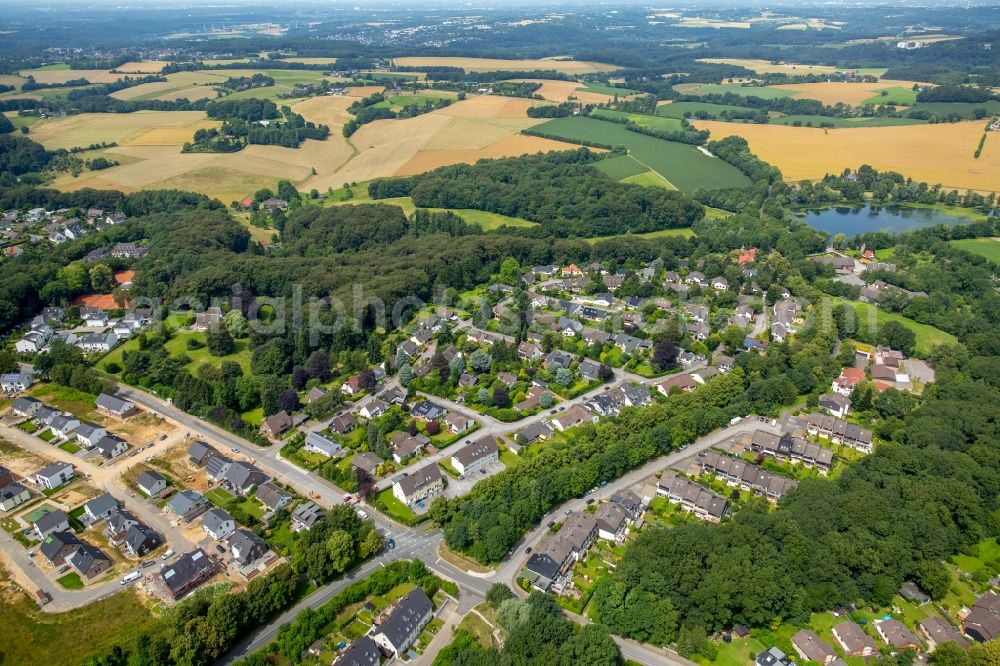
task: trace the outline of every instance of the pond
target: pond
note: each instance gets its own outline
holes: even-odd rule
[[[849,237],[868,232],[879,231],[898,233],[924,227],[945,224],[950,225],[977,222],[974,218],[951,215],[932,208],[876,207],[866,205],[858,207],[834,207],[817,210],[804,211],[799,214],[806,223],[817,229],[833,234],[842,233]]]

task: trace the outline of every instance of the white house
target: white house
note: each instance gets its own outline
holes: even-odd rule
[[[464,477],[469,475],[481,469],[498,460],[499,451],[494,437],[489,435],[467,445],[451,456],[451,465]]]
[[[213,508],[204,514],[202,526],[205,533],[215,540],[219,541],[227,537],[235,531],[235,521],[229,513],[220,508]]]
[[[343,448],[341,444],[335,440],[325,436],[318,432],[310,432],[305,439],[304,448],[307,451],[325,456],[329,458],[338,454]]]
[[[100,453],[102,457],[108,460],[114,459],[126,453],[128,449],[128,445],[126,441],[113,435],[106,435],[99,440],[94,448]]]
[[[27,390],[32,384],[34,380],[33,375],[28,372],[18,372],[16,373],[7,373],[0,376],[0,389],[7,394],[12,394]]]
[[[54,462],[39,470],[34,476],[34,480],[38,486],[48,489],[54,489],[64,484],[73,478],[74,474],[73,466],[67,463],[61,462]]]
[[[417,587],[399,602],[386,621],[379,625],[378,632],[371,636],[375,642],[393,657],[398,657],[407,651],[433,617],[433,604],[421,588]]]
[[[149,497],[154,497],[165,490],[167,486],[167,481],[165,477],[157,472],[152,470],[147,470],[141,474],[137,480],[137,486],[139,490]]]
[[[59,415],[50,420],[49,427],[53,435],[58,438],[68,438],[80,425],[80,421],[71,415]]]
[[[94,447],[101,439],[107,435],[107,431],[104,427],[86,422],[82,422],[77,428],[75,432],[78,443],[89,449]]]

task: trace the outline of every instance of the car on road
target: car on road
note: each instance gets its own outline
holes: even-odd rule
[[[163,441],[167,439],[167,435],[166,434],[162,434],[159,438],[159,441]]]
[[[604,386],[603,390],[605,391],[609,391],[611,387],[609,386]]]
[[[225,553],[226,551],[225,546],[224,548],[221,544],[217,544],[216,546],[216,550],[220,553]]]
[[[559,409],[560,412],[565,411],[566,407],[565,406],[561,406]]]
[[[173,549],[169,549],[161,555],[161,560],[165,560],[172,556],[174,553]]]
[[[483,469],[479,471],[482,475],[486,475],[487,474],[487,470]]]
[[[59,569],[58,574],[61,575],[66,573],[72,568],[68,565],[66,565]]]
[[[736,425],[742,421],[742,417],[737,416],[730,420],[730,425]]]
[[[547,527],[550,528],[554,527],[555,523],[555,521],[550,521],[547,523]]]
[[[231,447],[231,451],[235,453],[238,453],[239,451],[237,447]]]
[[[530,546],[525,549],[525,554],[529,554],[531,553],[533,549]]]
[[[586,500],[586,504],[589,505],[593,504],[595,502],[594,498],[589,498]]]
[[[563,513],[566,515],[570,515],[572,512],[572,510],[568,509]]]
[[[557,413],[557,411],[556,409],[552,409],[549,413],[553,415]]]
[[[133,571],[123,577],[120,584],[123,586],[135,581],[139,579],[141,575],[139,571]]]
[[[395,542],[393,539],[389,539],[386,543],[387,547],[390,549],[394,549],[395,547]]]
[[[679,450],[684,450],[690,446],[686,443],[684,444],[682,444],[679,448]]]

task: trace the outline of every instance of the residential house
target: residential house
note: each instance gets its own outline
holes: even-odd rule
[[[547,440],[554,432],[547,422],[539,420],[517,432],[515,438],[517,444],[526,445],[538,440]]]
[[[19,483],[12,482],[0,487],[0,510],[6,511],[10,511],[27,502],[31,497],[29,490],[24,486]]]
[[[363,391],[361,386],[362,380],[361,375],[358,374],[351,377],[341,385],[340,390],[347,395],[354,395]]]
[[[866,657],[878,654],[878,649],[874,641],[859,625],[847,620],[832,627],[832,633],[835,640],[839,645],[847,657],[862,656]]]
[[[262,433],[269,438],[276,439],[289,430],[293,425],[291,417],[285,410],[282,410],[263,420],[260,429]]]
[[[658,392],[665,396],[669,396],[671,389],[677,389],[684,392],[690,392],[697,384],[688,374],[680,374],[671,377],[655,385]]]
[[[133,414],[137,411],[134,403],[117,397],[117,396],[101,393],[96,400],[96,407],[99,412],[106,415],[121,419],[125,419]]]
[[[319,387],[314,387],[308,390],[306,397],[307,404],[311,404],[315,402],[326,395],[326,391]]]
[[[71,565],[84,580],[89,581],[93,580],[112,567],[112,560],[100,550],[87,544],[83,544],[66,557],[67,562]]]
[[[919,605],[929,603],[931,599],[917,584],[912,581],[904,581],[900,587],[899,594],[905,599]]]
[[[108,493],[104,493],[84,503],[84,515],[88,524],[93,524],[101,520],[107,519],[111,514],[119,510],[120,506],[118,502],[113,496]]]
[[[393,485],[393,495],[403,503],[409,506],[428,499],[441,493],[444,488],[444,482],[439,467],[432,462],[417,470],[413,471],[407,476],[396,481]]]
[[[412,436],[405,432],[397,432],[390,440],[392,451],[392,458],[397,464],[401,464],[404,460],[413,456],[425,445],[430,442],[427,437],[422,435]]]
[[[384,463],[384,460],[370,452],[357,452],[351,459],[351,464],[353,469],[362,469],[370,475],[375,476],[378,467]]]
[[[206,512],[211,506],[207,499],[195,491],[185,489],[175,494],[168,503],[167,507],[187,523]]]
[[[599,418],[583,406],[579,404],[574,404],[561,413],[551,419],[551,423],[560,431],[564,431],[568,429],[587,422],[595,423]]]
[[[183,554],[172,564],[164,565],[156,575],[169,594],[175,599],[180,598],[214,576],[216,572],[216,567],[213,561],[202,549],[198,548],[191,552]]]
[[[749,450],[756,453],[760,453],[779,460],[785,460],[802,463],[808,467],[815,467],[822,472],[828,471],[832,466],[833,455],[832,451],[802,438],[787,434],[781,436],[762,430],[757,430],[752,434]]]
[[[86,333],[80,336],[77,345],[84,353],[106,353],[115,347],[118,342],[118,336],[112,331],[108,331],[101,333]]]
[[[755,659],[755,666],[796,666],[794,662],[787,656],[778,647],[774,646],[758,654]]]
[[[486,467],[498,460],[499,450],[495,439],[492,435],[488,435],[459,449],[450,457],[451,464],[463,478],[472,474],[477,471]]]
[[[703,287],[708,286],[708,284],[703,273],[696,271],[689,272],[684,281],[687,285],[697,285]]]
[[[259,562],[270,550],[268,544],[258,536],[248,530],[240,528],[229,538],[229,545],[234,561],[241,567],[247,567]]]
[[[114,546],[120,545],[124,540],[124,538],[130,528],[136,525],[140,524],[137,518],[126,510],[119,510],[114,512],[108,517],[104,532],[109,538],[109,542]]]
[[[525,568],[526,577],[534,588],[546,592],[570,570],[575,562],[581,558],[597,533],[597,523],[593,516],[585,512],[576,512],[568,516],[557,533],[547,537],[527,561]]]
[[[590,359],[583,359],[577,367],[577,372],[585,379],[592,381],[599,379],[601,364]]]
[[[414,418],[426,421],[436,420],[442,418],[446,412],[445,408],[432,402],[424,400],[416,403],[411,407],[410,413]]]
[[[128,449],[128,443],[124,440],[113,435],[106,435],[99,440],[94,448],[101,456],[107,460],[112,460],[126,453]]]
[[[69,531],[62,531],[60,532],[54,532],[46,536],[39,547],[39,549],[48,562],[55,567],[61,567],[65,562],[67,557],[84,544],[77,538],[75,534]]]
[[[706,450],[697,454],[695,461],[701,468],[703,472],[711,473],[725,480],[728,485],[739,487],[766,497],[771,500],[777,501],[797,487],[798,482],[770,472],[763,468],[745,461],[740,458],[729,456],[713,450]]]
[[[26,332],[22,338],[15,342],[15,349],[17,353],[24,354],[34,354],[43,351],[49,343],[53,333],[51,327],[44,326],[39,328]]]
[[[217,541],[221,541],[231,534],[235,530],[236,526],[235,520],[228,512],[221,508],[212,508],[205,513],[202,520],[202,527],[204,532]]]
[[[904,623],[897,619],[893,618],[874,623],[874,627],[876,632],[879,636],[892,650],[896,651],[910,649],[921,651],[923,647],[919,640],[909,629]]]
[[[188,454],[189,460],[195,467],[203,467],[212,456],[217,455],[217,450],[205,442],[200,440],[196,440],[188,447]]]
[[[54,437],[60,439],[68,439],[80,424],[80,421],[71,415],[65,414],[56,416],[49,421],[49,428]]]
[[[32,373],[28,372],[17,372],[13,373],[6,373],[0,376],[0,388],[4,393],[9,395],[21,392],[27,390],[33,384],[34,378]]]
[[[725,515],[728,509],[728,501],[724,498],[701,486],[672,470],[668,469],[664,471],[657,484],[657,494],[665,497],[672,503],[677,504],[704,520],[716,523]]]
[[[353,414],[346,412],[337,416],[332,419],[329,426],[331,431],[341,435],[345,435],[356,427],[357,422]]]
[[[141,523],[138,523],[129,527],[125,534],[122,542],[127,553],[136,558],[143,557],[163,544],[163,537],[153,529]]]
[[[365,635],[352,642],[350,646],[343,651],[338,658],[334,660],[333,666],[379,666],[381,659],[381,652],[377,643],[370,636]]]
[[[540,401],[541,397],[546,391],[541,387],[536,385],[529,388],[525,399],[515,405],[516,409],[521,412],[532,410],[540,406]]]
[[[792,636],[791,642],[796,652],[803,660],[817,663],[823,665],[829,664],[838,658],[836,651],[830,646],[821,640],[816,633],[808,629],[803,629]]]
[[[151,470],[146,470],[137,478],[137,488],[148,497],[155,497],[164,491],[167,487],[167,481],[165,477],[158,472]]]
[[[70,530],[70,528],[67,515],[61,510],[56,510],[45,514],[36,519],[33,523],[34,533],[39,540],[44,540],[46,536],[54,532],[66,531]]]
[[[962,631],[966,637],[979,642],[991,641],[1000,636],[1000,595],[992,590],[989,590],[977,599],[971,610],[962,623]]]
[[[815,413],[810,413],[807,417],[807,430],[809,434],[829,439],[835,443],[843,443],[866,453],[870,453],[872,449],[872,431],[847,422],[832,416]]]
[[[460,434],[474,427],[476,423],[474,419],[466,415],[456,411],[450,411],[444,418],[444,423],[452,434]]]
[[[329,458],[339,455],[343,448],[341,443],[318,432],[311,432],[306,436],[303,448],[307,451],[325,456]]]
[[[860,382],[865,380],[865,372],[863,368],[850,367],[844,368],[839,376],[832,381],[831,390],[835,393],[845,396],[850,396],[856,385]]]
[[[223,319],[223,314],[220,307],[215,306],[209,307],[204,311],[196,313],[194,323],[191,327],[191,331],[206,331],[210,328],[219,325]]]
[[[834,416],[839,417],[843,417],[849,412],[851,404],[851,400],[847,397],[839,393],[826,393],[819,396],[818,401],[818,406]]]
[[[588,345],[596,345],[603,346],[611,337],[610,333],[591,327],[584,327],[581,332],[581,336]]]
[[[367,419],[374,419],[380,417],[388,410],[389,406],[387,403],[379,399],[373,399],[359,410],[359,415]]]
[[[557,350],[554,350],[545,356],[544,364],[546,369],[552,372],[562,368],[568,368],[572,361],[572,357],[564,353]]]
[[[632,407],[643,407],[649,405],[652,401],[651,395],[648,386],[642,383],[633,383],[625,382],[615,391],[620,391],[624,401],[624,405]]]
[[[107,435],[107,431],[104,427],[82,421],[75,431],[77,442],[82,446],[89,449],[94,447],[101,439]]]
[[[135,259],[144,257],[148,252],[148,248],[132,242],[122,243],[115,243],[111,250],[111,256],[118,258],[131,258]]]
[[[260,485],[255,493],[255,497],[263,506],[268,512],[274,512],[290,503],[294,499],[292,495],[270,481]]]
[[[326,513],[324,509],[312,502],[308,501],[302,503],[295,507],[291,514],[292,520],[293,531],[298,532],[311,529],[314,524],[325,517]]]
[[[521,359],[532,363],[542,357],[542,350],[535,344],[529,341],[523,341],[518,347],[518,354]]]
[[[625,529],[628,523],[629,517],[628,513],[624,507],[612,501],[603,503],[598,507],[593,516],[597,526],[597,536],[602,539],[614,541],[620,541],[624,536]]]
[[[378,631],[371,636],[375,643],[393,658],[397,658],[406,653],[416,640],[423,629],[433,617],[433,604],[420,587],[417,587],[405,597],[399,601],[387,619],[378,626]]]
[[[953,642],[963,648],[969,645],[968,639],[956,628],[947,621],[939,617],[931,615],[918,623],[918,629],[926,640],[930,650],[933,651],[939,645],[946,642]]]
[[[248,496],[256,486],[271,479],[265,473],[253,465],[240,461],[233,461],[226,470],[222,482],[226,489],[241,496]]]
[[[42,402],[35,398],[29,397],[22,397],[14,400],[12,404],[12,411],[16,416],[29,419],[34,417],[39,408],[43,406]]]
[[[225,474],[232,462],[232,460],[227,457],[218,453],[218,455],[211,455],[208,459],[205,465],[206,476],[209,481],[216,482],[221,482],[225,479]]]
[[[38,486],[46,489],[53,490],[63,485],[73,478],[74,474],[73,466],[64,462],[53,462],[36,472],[33,478],[35,482]]]

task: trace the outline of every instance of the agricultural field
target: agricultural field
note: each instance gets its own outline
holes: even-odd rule
[[[32,76],[38,84],[59,84],[78,79],[85,79],[92,84],[112,83],[128,75],[127,73],[121,72],[114,73],[108,70],[72,70],[65,66],[53,65],[34,69],[24,70],[17,73],[23,77]]]
[[[595,167],[613,179],[620,180],[648,172],[648,168],[629,155],[627,155],[607,158],[596,163]]]
[[[792,96],[797,99],[810,99],[819,101],[826,105],[834,105],[841,103],[853,106],[868,104],[885,104],[898,98],[911,104],[915,101],[915,93],[911,90],[912,82],[896,81],[882,81],[874,83],[854,82],[832,82],[789,84],[782,84],[779,89],[791,92]],[[895,96],[882,100],[881,95],[882,90],[894,91]]]
[[[753,96],[765,99],[773,99],[783,97],[791,97],[797,95],[791,86],[782,87],[747,85],[732,83],[716,84],[686,83],[673,86],[675,90],[683,94],[697,96],[713,94],[732,94],[744,96]],[[814,84],[801,84],[805,85],[816,85]]]
[[[199,71],[195,72],[176,72],[166,76],[167,81],[161,82],[146,83],[114,92],[111,96],[118,99],[127,100],[150,100],[155,99],[168,101],[185,97],[192,101],[205,97],[216,97],[219,93],[211,86],[220,84],[229,77],[226,71]],[[182,90],[186,94],[180,94]]]
[[[541,132],[570,141],[574,140],[625,146],[633,158],[646,167],[662,176],[677,189],[688,192],[701,188],[741,187],[749,184],[749,179],[734,167],[717,158],[705,155],[694,146],[667,141],[629,131],[624,126],[586,117],[570,117],[550,120],[537,128]]]
[[[577,89],[580,91],[592,92],[612,97],[616,96],[620,99],[628,97],[642,94],[641,91],[594,82],[589,82]]]
[[[31,137],[49,149],[68,148],[106,142],[116,142],[120,145],[147,145],[180,144],[190,139],[196,129],[220,126],[219,122],[207,120],[203,112],[193,111],[142,111],[128,114],[108,114],[86,113],[36,123],[32,128]]]
[[[952,245],[968,252],[981,256],[994,263],[1000,266],[1000,238],[975,238],[949,241]]]
[[[512,82],[531,82],[540,83],[541,87],[534,93],[549,101],[562,102],[573,100],[588,104],[603,104],[612,102],[617,92],[619,99],[624,98],[619,89],[615,89],[616,93],[605,94],[583,86],[577,81],[554,80],[548,79],[511,79]]]
[[[924,111],[932,114],[941,115],[947,115],[953,113],[957,113],[962,117],[968,119],[972,119],[975,112],[979,109],[984,109],[988,114],[993,115],[1000,114],[1000,101],[989,101],[981,103],[957,103],[935,102],[919,102],[914,105],[912,111]]]
[[[686,117],[685,114],[691,114],[687,117],[693,117],[702,111],[707,113],[712,116],[717,116],[723,112],[745,112],[754,110],[747,107],[732,105],[717,104],[706,102],[672,102],[658,105],[655,112],[657,116],[679,119]]]
[[[655,116],[646,114],[630,113],[604,109],[595,109],[592,113],[592,117],[604,118],[613,120],[624,121],[628,121],[637,125],[666,133],[682,131],[683,128],[680,120],[671,117]]]
[[[131,61],[116,68],[119,72],[132,74],[133,73],[152,74],[161,72],[167,64],[167,61],[147,60],[142,61]]]
[[[917,92],[910,87],[895,86],[885,89],[863,103],[867,105],[883,105],[890,104],[896,106],[911,106],[916,103]]]
[[[411,57],[394,58],[394,65],[401,67],[458,67],[470,72],[551,70],[569,74],[586,74],[614,71],[620,68],[611,64],[559,59],[533,59],[513,60],[489,58],[459,57],[444,57],[419,56]]]
[[[714,139],[737,135],[746,138],[755,154],[781,169],[786,180],[818,179],[829,173],[835,173],[867,163],[878,169],[899,171],[916,180],[963,190],[1000,191],[1000,133],[988,133],[985,149],[979,159],[974,159],[973,154],[983,133],[983,123],[979,121],[943,124],[884,127],[822,129],[769,124],[765,125],[738,124],[713,121],[695,121],[697,128],[710,130]]]
[[[699,58],[699,62],[743,67],[759,74],[767,74],[778,73],[792,75],[821,74],[832,74],[839,71],[837,67],[820,65],[807,65],[781,62],[775,63],[760,59],[718,58]]]
[[[848,118],[814,115],[789,115],[774,117],[769,120],[770,124],[820,127],[824,125],[831,125],[838,128],[880,127],[924,124],[925,121],[902,117],[854,117]]]
[[[459,209],[425,208],[433,212],[449,211],[461,216],[467,223],[480,225],[484,231],[492,231],[502,226],[523,227],[530,227],[535,225],[536,223],[520,218],[508,216],[502,214],[472,209]],[[411,197],[405,196],[377,200],[377,203],[399,206],[407,216],[411,215],[416,209]],[[374,202],[365,194],[349,200],[339,202],[334,205],[349,205]],[[353,191],[364,190],[363,184],[359,184]]]

